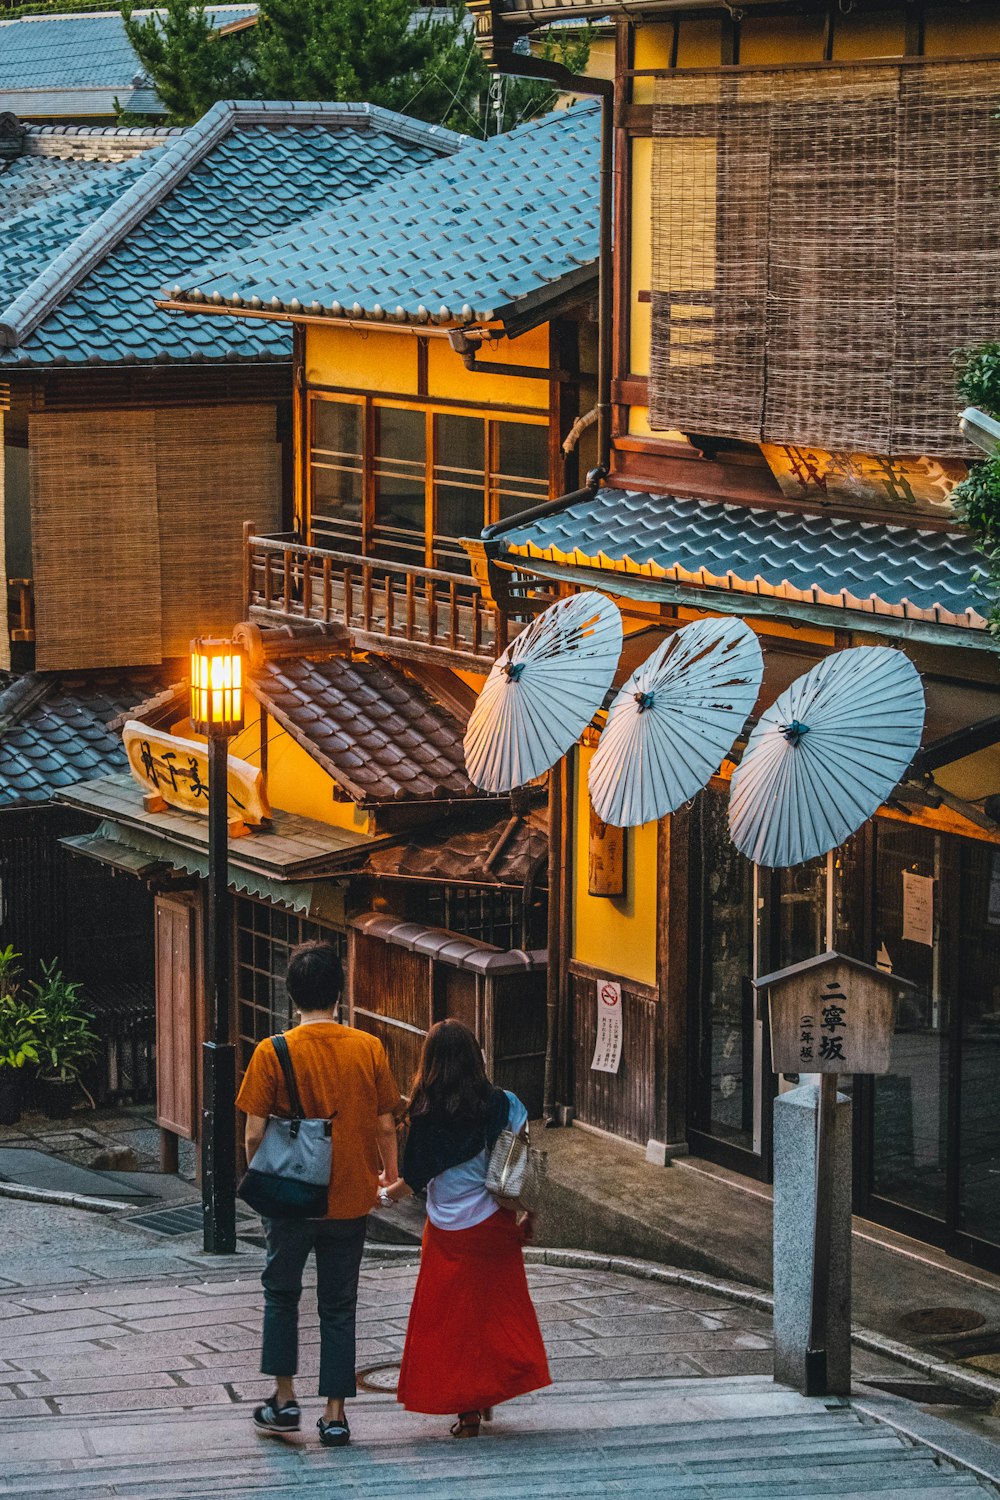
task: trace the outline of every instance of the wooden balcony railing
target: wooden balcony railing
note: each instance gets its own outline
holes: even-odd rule
[[[33,580],[29,578],[9,577],[7,581],[8,597],[8,624],[11,642],[31,642],[35,640],[33,587]]]
[[[294,536],[259,536],[247,527],[244,545],[244,576],[247,614],[250,619],[316,621],[344,627],[355,646],[384,650],[390,647],[403,656],[452,662],[474,669],[488,667],[507,644],[506,618],[484,600],[476,582],[467,575],[304,544]]]

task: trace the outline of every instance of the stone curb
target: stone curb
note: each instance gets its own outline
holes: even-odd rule
[[[528,1246],[524,1251],[526,1263],[557,1267],[607,1271],[656,1282],[710,1292],[738,1304],[773,1314],[773,1298],[770,1294],[706,1274],[679,1270],[636,1258],[607,1256],[594,1252]],[[894,1360],[924,1373],[951,1389],[1000,1401],[1000,1379],[917,1349],[872,1330],[857,1326],[852,1329],[852,1342],[858,1347]],[[365,1253],[376,1251],[372,1258],[398,1259],[415,1254],[412,1246],[368,1246]]]
[[[68,1207],[101,1214],[123,1212],[136,1205],[114,1200],[99,1198],[55,1190],[27,1186],[20,1184],[0,1181],[0,1196],[32,1202]]]

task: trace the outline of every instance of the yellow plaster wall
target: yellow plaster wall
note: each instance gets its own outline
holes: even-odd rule
[[[594,897],[588,894],[590,806],[586,775],[593,752],[584,746],[576,751],[573,781],[574,812],[572,850],[572,958],[651,986],[656,984],[657,826],[654,822],[626,833],[626,894],[620,898]]]
[[[307,385],[323,385],[409,396],[417,396],[417,335],[337,326],[306,325],[305,376]],[[548,409],[548,380],[468,371],[442,335],[423,335],[428,346],[428,396],[422,399],[442,398],[465,401],[472,405],[504,404],[531,407],[545,413]],[[481,363],[513,363],[545,369],[549,366],[548,324],[510,340],[505,338],[484,347],[479,356]]]
[[[326,326],[306,325],[305,354],[305,383],[348,387],[357,389],[415,394],[417,389],[417,335],[406,333],[369,332],[343,326]]]
[[[268,720],[268,758],[267,787],[268,799],[272,807],[334,826],[365,834],[373,832],[370,815],[351,802],[334,800],[332,779],[273,717]],[[245,703],[245,727],[230,743],[230,753],[255,765],[260,764],[260,709],[255,699],[248,696]],[[196,740],[203,738],[192,732],[189,719],[185,718],[171,726],[170,733]]]
[[[929,10],[925,19],[925,54],[931,56],[956,56],[974,54],[1000,53],[1000,7],[995,0],[974,0],[958,7],[939,7]]]
[[[543,412],[548,412],[549,392],[547,379],[525,378],[468,371],[446,341],[431,340],[428,352],[428,389],[432,396],[468,401],[474,404],[510,404],[535,408]],[[547,369],[549,361],[547,324],[513,339],[499,339],[495,346],[485,345],[477,357],[482,364],[509,363]]]

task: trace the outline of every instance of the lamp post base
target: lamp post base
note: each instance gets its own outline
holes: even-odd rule
[[[202,1169],[203,1226],[203,1246],[206,1253],[222,1255],[234,1254],[236,1249],[235,1214],[236,1205],[235,1074],[235,1047],[208,1041],[203,1046]]]

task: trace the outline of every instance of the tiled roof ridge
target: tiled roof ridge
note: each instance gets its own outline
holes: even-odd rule
[[[57,124],[41,124],[25,123],[24,128],[25,142],[52,139],[64,139],[76,137],[88,138],[177,138],[185,135],[190,127],[182,126],[151,125],[147,126],[91,125],[73,123]]]
[[[0,316],[0,348],[18,346],[109,252],[125,236],[238,124],[366,124],[370,130],[382,130],[401,139],[458,150],[466,139],[440,126],[431,126],[378,106],[365,103],[340,103],[277,101],[220,101],[165,149],[163,156],[130,188],[83,231],[17,296]]]
[[[36,672],[29,672],[13,679],[7,687],[0,692],[0,735],[12,728],[23,718],[26,713],[50,693],[56,685],[56,680]]]
[[[105,11],[72,11],[11,17],[6,19],[0,19],[0,27],[29,22],[62,21],[92,21],[96,19],[121,19],[121,14],[119,10],[110,9]],[[213,0],[208,0],[204,7],[207,12],[245,12],[253,7],[253,0],[247,0],[247,3],[213,3]],[[155,6],[135,10],[134,15],[138,18],[142,19],[164,12],[165,6]]]

